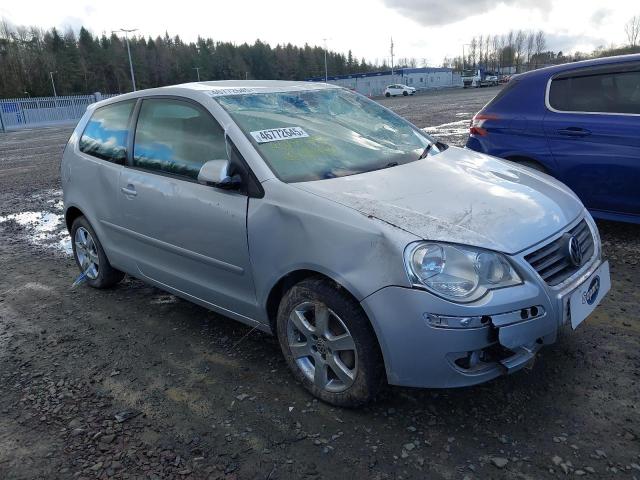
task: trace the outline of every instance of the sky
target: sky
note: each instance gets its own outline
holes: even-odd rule
[[[1,0],[0,16],[15,25],[79,29],[83,25],[96,35],[120,28],[137,28],[140,35],[156,37],[167,32],[172,36],[178,34],[186,41],[195,40],[199,35],[221,41],[253,43],[257,38],[271,44],[284,43],[322,45],[326,42],[328,48],[346,54],[350,48],[357,58],[365,57],[368,61],[389,62],[390,37],[393,37],[395,58],[416,58],[419,65],[439,66],[444,58],[462,55],[462,45],[469,42],[474,35],[501,34],[513,29],[545,30],[549,50],[568,52],[580,51],[589,52],[599,46],[621,45],[625,43],[624,24],[634,15],[640,15],[640,0],[474,0],[326,0],[311,2],[300,0],[258,0],[208,1],[182,0],[178,2],[122,0],[99,1],[77,0]]]

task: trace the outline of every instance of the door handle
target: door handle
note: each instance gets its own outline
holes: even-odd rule
[[[569,127],[565,129],[561,129],[557,130],[557,133],[561,135],[576,137],[582,137],[587,136],[591,134],[591,131],[589,130],[577,127]]]
[[[130,196],[137,196],[137,191],[136,191],[134,186],[132,185],[127,185],[127,187],[121,187],[121,190],[125,195]]]

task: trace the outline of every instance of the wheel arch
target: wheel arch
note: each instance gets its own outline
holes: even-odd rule
[[[365,317],[369,328],[375,340],[377,349],[384,365],[383,373],[386,381],[387,371],[387,360],[385,357],[385,349],[378,335],[378,330],[373,323],[367,311],[362,304],[352,292],[338,281],[326,274],[312,269],[298,269],[290,272],[282,276],[271,289],[267,298],[266,307],[268,319],[272,334],[277,338],[278,337],[277,326],[277,315],[280,302],[283,297],[289,289],[298,283],[306,279],[314,277],[327,280],[343,291],[358,305]]]
[[[85,216],[83,212],[79,208],[75,206],[69,206],[65,212],[65,222],[68,232],[71,233],[71,228],[75,220],[81,216]]]
[[[529,155],[512,154],[510,155],[506,155],[504,158],[515,163],[524,164],[536,164],[542,169],[543,173],[549,174],[549,169],[544,163],[533,157]]]
[[[271,288],[266,300],[266,313],[272,333],[277,336],[277,330],[276,326],[278,309],[282,298],[291,287],[304,280],[313,277],[317,277],[325,279],[331,282],[338,288],[347,293],[354,301],[360,305],[360,302],[357,297],[349,288],[339,281],[327,274],[310,268],[301,268],[288,272],[280,277]],[[369,320],[370,325],[374,331],[373,326]]]

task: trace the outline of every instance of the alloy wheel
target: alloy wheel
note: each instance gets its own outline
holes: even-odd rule
[[[297,365],[306,377],[319,388],[334,393],[345,391],[354,383],[358,372],[358,361],[355,343],[347,327],[337,314],[330,309],[325,304],[317,302],[303,302],[295,307],[289,316],[287,324],[287,341],[292,355]]]
[[[74,235],[75,253],[76,257],[81,269],[89,279],[93,280],[98,277],[99,269],[99,258],[96,243],[88,230],[83,227],[78,227]]]

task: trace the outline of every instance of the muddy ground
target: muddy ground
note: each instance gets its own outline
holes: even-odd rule
[[[640,351],[638,313],[640,302],[640,226],[600,223],[605,252],[611,262],[612,291],[592,316],[576,332],[566,331],[556,344],[541,351],[533,368],[477,387],[453,390],[389,389],[376,403],[359,410],[341,410],[317,402],[291,379],[275,339],[129,278],[111,291],[96,291],[84,286],[70,287],[79,272],[67,252],[68,240],[60,222],[61,198],[58,169],[61,151],[72,128],[60,127],[0,134],[0,444],[0,479],[43,478],[155,478],[287,479],[291,478],[434,479],[525,479],[577,477],[640,479]],[[448,91],[380,101],[449,143],[464,144],[468,119],[497,89]]]

